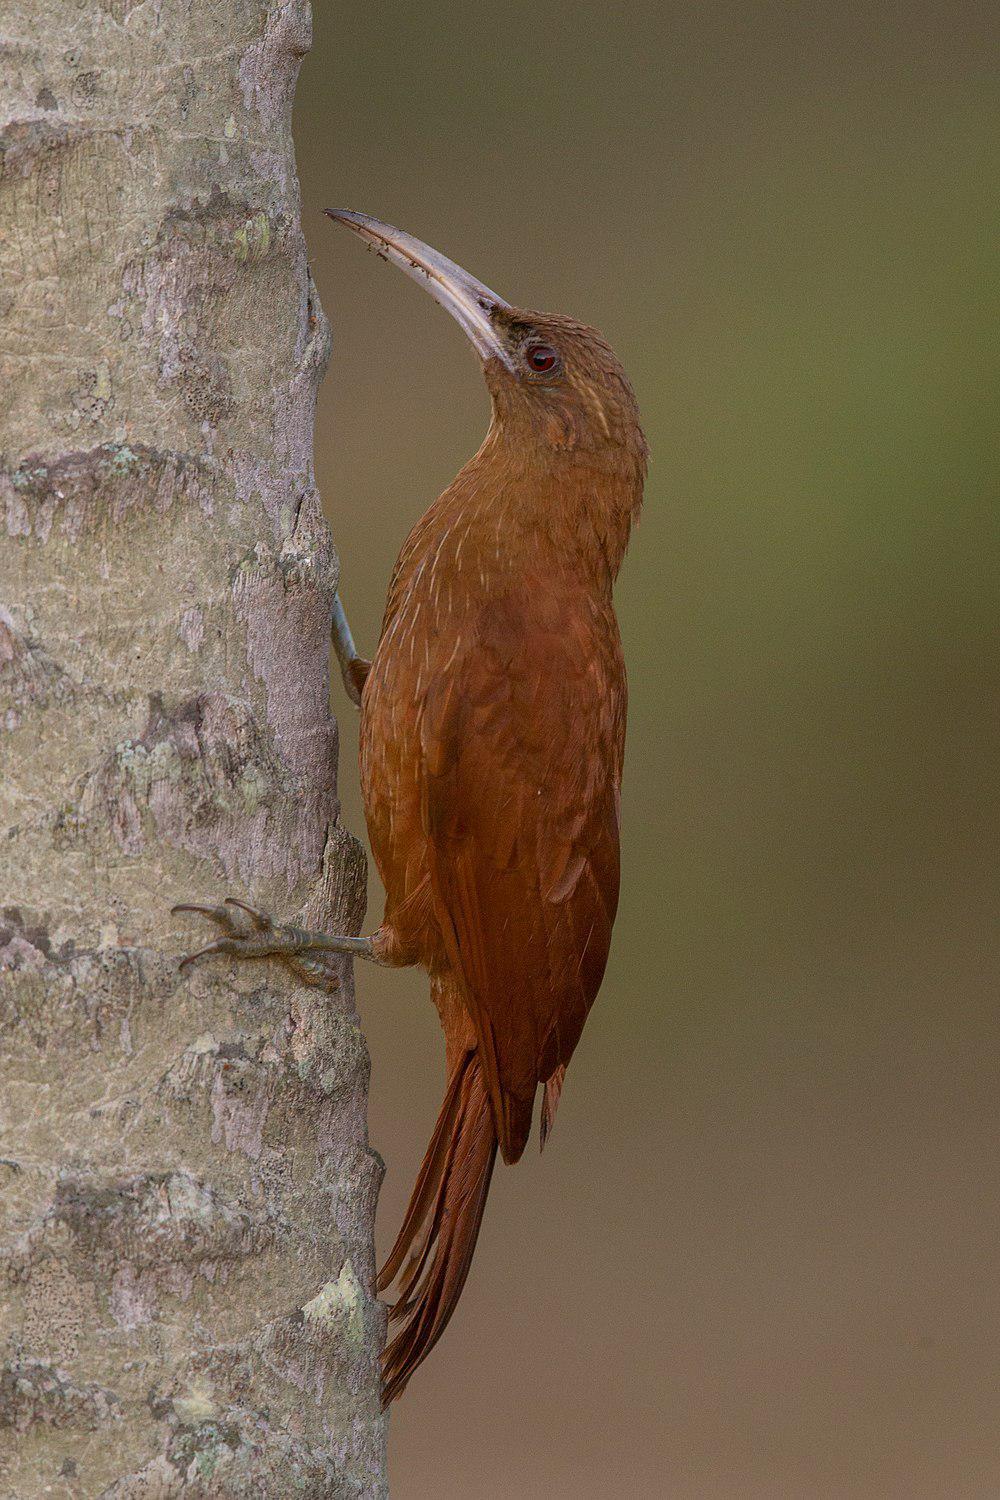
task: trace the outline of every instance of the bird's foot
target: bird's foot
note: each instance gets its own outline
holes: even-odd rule
[[[273,957],[286,962],[305,983],[336,983],[336,974],[326,955],[337,954],[372,957],[371,938],[339,937],[278,923],[267,913],[234,898],[227,898],[222,905],[184,903],[173,906],[172,913],[191,912],[205,917],[221,929],[220,936],[202,948],[181,958],[179,968],[184,969],[201,959],[217,955],[246,960]]]
[[[331,623],[331,635],[346,691],[351,701],[357,706],[361,705],[363,689],[371,668],[371,662],[358,654],[342,602],[338,594],[334,601]]]

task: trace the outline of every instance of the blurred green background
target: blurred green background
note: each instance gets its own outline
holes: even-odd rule
[[[632,682],[622,904],[608,977],[574,1061],[550,1149],[497,1174],[474,1270],[455,1322],[392,1416],[394,1500],[665,1498],[672,1500],[949,1500],[1000,1495],[1000,1032],[997,989],[998,583],[997,331],[998,35],[993,5],[505,3],[319,5],[295,109],[306,231],[335,346],[318,421],[318,477],[343,561],[343,594],[362,649],[374,647],[390,568],[407,530],[480,442],[489,411],[476,363],[456,325],[424,294],[319,214],[326,204],[366,209],[431,241],[513,301],[579,315],[607,333],[633,377],[653,452],[645,511],[616,594]],[[443,1047],[423,976],[360,969],[357,987],[374,1060],[371,1135],[389,1162],[379,1229],[383,1251],[395,1231],[443,1091]],[[338,694],[345,819],[361,832],[353,713]]]

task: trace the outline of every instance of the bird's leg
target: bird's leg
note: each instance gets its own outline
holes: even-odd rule
[[[331,970],[323,961],[322,954],[344,954],[378,961],[371,937],[336,936],[277,923],[265,912],[233,898],[227,898],[223,905],[184,903],[172,907],[172,913],[192,912],[206,917],[221,929],[221,935],[201,949],[184,957],[179,963],[182,969],[200,959],[218,954],[241,959],[278,958],[287,962],[307,982],[331,980]]]
[[[343,605],[338,594],[335,598],[331,623],[331,635],[346,690],[352,702],[360,706],[362,691],[371,666],[371,662],[359,656],[353,638]]]

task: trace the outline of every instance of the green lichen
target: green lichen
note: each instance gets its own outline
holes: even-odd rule
[[[157,741],[151,748],[131,740],[124,740],[115,748],[115,758],[122,772],[127,775],[138,794],[147,798],[154,783],[165,781],[175,783],[181,779],[183,768],[176,746],[168,740]]]
[[[32,467],[23,465],[12,474],[12,483],[15,489],[22,490],[31,488],[44,482],[48,476],[48,469],[43,466]]]
[[[111,455],[110,462],[112,468],[119,472],[125,472],[134,466],[138,466],[141,462],[140,457],[128,445],[124,444],[116,447]]]
[[[183,1470],[193,1465],[202,1478],[211,1479],[220,1465],[229,1465],[244,1447],[237,1429],[231,1425],[208,1420],[193,1426],[184,1425],[176,1434],[170,1446],[169,1457],[174,1467]],[[175,1412],[179,1403],[174,1401]]]
[[[181,760],[176,748],[170,741],[165,740],[156,744],[150,753],[149,759],[150,781],[165,780],[176,783],[183,774]]]
[[[200,1423],[209,1423],[216,1415],[216,1408],[210,1389],[205,1385],[193,1384],[185,1396],[173,1398],[172,1406],[180,1421],[187,1425],[194,1426]]]
[[[144,773],[148,759],[148,751],[146,747],[130,739],[125,739],[116,746],[114,753],[116,761],[122,770],[135,777]]]
[[[364,1339],[364,1293],[348,1258],[336,1280],[325,1283],[316,1296],[304,1305],[301,1309],[306,1322],[332,1331],[339,1327],[351,1343],[360,1346]]]
[[[249,763],[242,771],[237,782],[237,787],[247,813],[251,815],[265,802],[267,791],[267,782],[259,767]]]
[[[260,212],[247,219],[234,235],[234,256],[239,263],[258,262],[266,256],[271,242],[271,227],[269,218],[265,213]]]

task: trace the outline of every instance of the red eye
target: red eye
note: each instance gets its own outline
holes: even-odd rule
[[[531,347],[527,352],[527,363],[534,372],[545,373],[554,369],[558,362],[558,354],[554,348],[545,344],[538,344]]]

